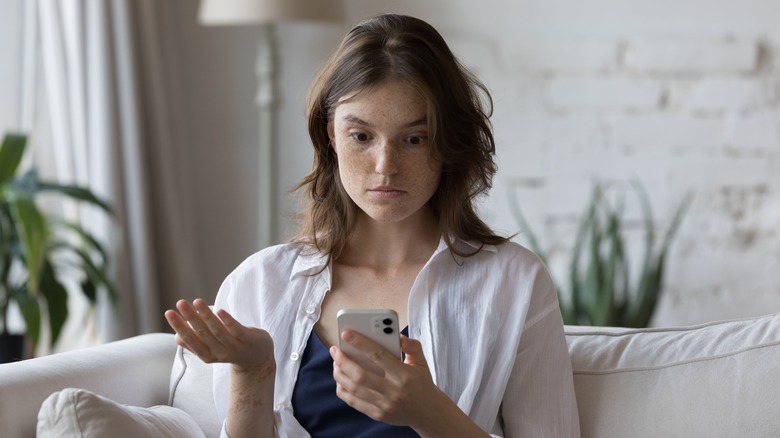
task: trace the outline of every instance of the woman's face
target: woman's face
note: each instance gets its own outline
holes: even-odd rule
[[[341,181],[348,195],[363,212],[375,221],[388,223],[402,221],[428,208],[428,202],[438,187],[441,170],[440,162],[429,157],[427,106],[424,96],[410,86],[398,80],[392,80],[376,87],[342,98],[334,112],[333,119],[328,125],[329,136],[337,156]]]

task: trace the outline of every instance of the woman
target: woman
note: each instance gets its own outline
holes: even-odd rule
[[[177,334],[177,342],[207,362],[215,362],[214,393],[225,436],[419,436],[429,437],[526,436],[579,437],[579,432],[571,369],[554,287],[544,266],[527,250],[493,233],[475,212],[474,199],[488,190],[496,168],[493,160],[495,147],[490,124],[490,96],[482,84],[458,63],[437,31],[417,18],[383,14],[353,27],[314,83],[309,99],[309,131],[315,150],[314,169],[299,186],[309,198],[300,235],[290,243],[268,248],[248,258],[222,284],[212,313],[203,300],[181,301],[165,315]],[[341,308],[388,308],[396,310],[409,335],[401,338],[403,361],[362,335],[348,330],[338,334],[335,315]],[[360,366],[338,348],[339,338],[367,354],[385,373],[379,376]]]

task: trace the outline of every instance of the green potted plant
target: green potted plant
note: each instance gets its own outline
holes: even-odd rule
[[[570,291],[568,295],[561,293],[561,288],[557,286],[561,311],[565,324],[581,325],[631,327],[638,328],[647,326],[653,315],[662,290],[666,255],[692,197],[687,195],[676,211],[660,243],[656,243],[655,226],[648,196],[643,187],[635,181],[633,185],[643,213],[643,257],[636,277],[633,282],[629,274],[629,262],[626,251],[622,205],[616,208],[608,202],[600,185],[595,184],[588,207],[578,227],[569,268]],[[510,196],[510,204],[513,214],[528,238],[529,247],[547,263],[547,254],[541,249],[537,239],[523,215],[516,200]]]
[[[43,211],[36,201],[40,195],[47,193],[96,206],[107,214],[113,216],[110,206],[85,188],[42,181],[34,168],[22,173],[19,169],[27,141],[24,135],[9,134],[4,137],[0,151],[0,319],[0,356],[0,362],[22,357],[20,352],[2,352],[3,344],[23,345],[19,337],[8,332],[9,312],[11,301],[17,304],[25,323],[27,336],[33,348],[38,345],[42,328],[48,326],[51,344],[54,345],[68,316],[67,291],[59,277],[65,269],[80,276],[80,288],[92,305],[96,302],[98,291],[105,288],[112,303],[117,304],[117,294],[113,283],[107,275],[108,257],[102,245],[89,233],[77,224],[69,222],[54,214]],[[42,315],[48,315],[47,321],[42,320]]]

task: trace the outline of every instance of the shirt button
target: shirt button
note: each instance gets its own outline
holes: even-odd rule
[[[293,352],[290,356],[290,359],[294,361],[297,361],[299,358],[299,354],[297,352]]]
[[[283,409],[283,405],[281,404],[276,404],[275,406],[275,410],[279,411]]]
[[[305,310],[307,314],[313,314],[315,311],[316,310],[314,306],[308,306]]]

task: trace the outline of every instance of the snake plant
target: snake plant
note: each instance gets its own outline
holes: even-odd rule
[[[1,333],[8,333],[8,318],[11,301],[16,302],[24,320],[27,334],[34,346],[38,345],[42,327],[49,326],[51,345],[56,343],[68,315],[67,291],[61,280],[63,275],[78,275],[80,282],[80,288],[91,304],[96,302],[98,291],[104,287],[113,303],[117,303],[117,292],[107,273],[108,259],[106,251],[98,241],[81,226],[41,209],[36,200],[44,193],[50,198],[58,196],[93,205],[113,217],[111,207],[86,188],[41,181],[35,169],[20,173],[19,169],[28,139],[23,135],[9,134],[4,137],[0,151],[0,316],[2,320]],[[42,315],[48,315],[46,323],[42,319]]]
[[[637,277],[632,279],[629,274],[630,261],[627,255],[622,207],[617,209],[609,204],[600,185],[595,183],[590,201],[579,225],[571,255],[569,270],[570,294],[564,294],[558,286],[560,308],[565,324],[581,325],[632,327],[645,327],[649,324],[662,290],[665,264],[668,251],[691,199],[689,194],[678,207],[660,243],[656,243],[655,226],[648,195],[640,183],[634,182],[633,186],[643,213],[643,254]],[[530,249],[538,254],[547,263],[547,254],[543,250],[514,197],[510,195],[510,206],[513,215],[526,235]]]

